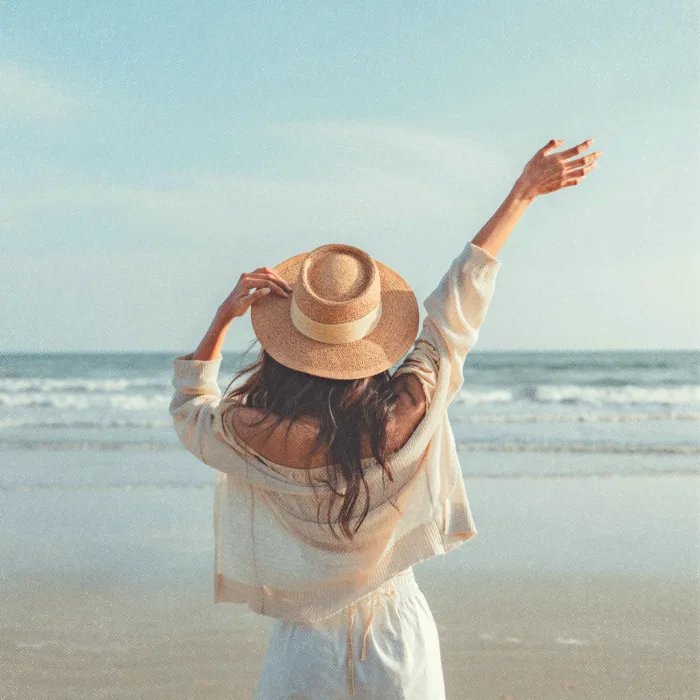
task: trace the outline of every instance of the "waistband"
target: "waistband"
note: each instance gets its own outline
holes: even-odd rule
[[[370,598],[378,591],[385,592],[394,589],[398,596],[406,596],[414,594],[420,590],[412,568],[411,568],[394,576],[383,583],[374,591],[366,595],[354,602],[355,606]]]
[[[348,692],[351,696],[355,695],[354,656],[353,628],[357,609],[365,603],[369,602],[369,612],[364,630],[360,655],[360,661],[366,660],[366,650],[367,640],[370,633],[376,605],[380,596],[386,595],[392,599],[395,605],[397,599],[414,594],[420,590],[414,576],[413,569],[409,568],[386,581],[369,594],[357,600],[347,608],[347,680]]]

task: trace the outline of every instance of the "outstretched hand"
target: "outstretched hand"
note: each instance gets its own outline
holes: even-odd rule
[[[268,267],[261,267],[250,273],[242,273],[238,282],[233,290],[219,308],[219,313],[228,320],[244,315],[250,306],[257,300],[273,291],[287,299],[293,288],[276,272]]]
[[[600,151],[570,160],[573,156],[577,156],[591,146],[593,139],[588,140],[562,152],[552,154],[553,150],[565,141],[561,140],[551,140],[536,152],[534,156],[529,160],[517,181],[515,187],[523,199],[531,200],[540,195],[553,192],[563,188],[579,184],[588,172],[594,168],[600,155]]]

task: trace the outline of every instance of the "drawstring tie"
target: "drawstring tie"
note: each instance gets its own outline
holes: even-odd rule
[[[350,695],[355,695],[354,662],[353,627],[356,609],[356,603],[352,603],[349,607],[348,644],[348,691]],[[364,631],[360,656],[360,660],[366,660],[366,647],[369,634],[374,615],[379,593],[389,596],[396,596],[396,589],[393,584],[391,590],[386,590],[376,589],[371,595],[372,602],[370,611]]]

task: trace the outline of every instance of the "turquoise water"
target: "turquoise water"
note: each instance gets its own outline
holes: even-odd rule
[[[467,358],[464,386],[449,410],[460,450],[560,454],[588,453],[603,454],[700,455],[700,351],[601,351],[485,352],[472,351]],[[167,409],[171,396],[172,358],[181,353],[109,354],[0,354],[0,450],[83,450],[124,451],[128,450],[171,451],[180,449]],[[252,358],[225,352],[219,382],[223,391],[237,369]],[[633,463],[603,459],[595,469],[628,469],[639,470]],[[13,475],[3,471],[0,481],[4,486],[12,483]],[[537,460],[528,460],[528,469],[541,473]],[[476,474],[489,475],[475,462]],[[88,469],[84,477],[90,481],[96,476]],[[690,460],[696,471],[700,459]],[[647,463],[649,470],[656,471],[653,461]]]

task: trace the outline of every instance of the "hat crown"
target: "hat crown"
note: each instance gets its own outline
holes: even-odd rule
[[[313,250],[307,254],[301,265],[293,293],[296,306],[308,317],[317,322],[329,324],[347,323],[361,318],[376,309],[381,300],[380,276],[375,260],[361,249],[347,244],[327,244]]]
[[[346,301],[358,296],[367,285],[368,279],[368,269],[356,256],[341,252],[323,251],[312,260],[308,268],[307,277],[312,292],[321,299],[332,301]]]

